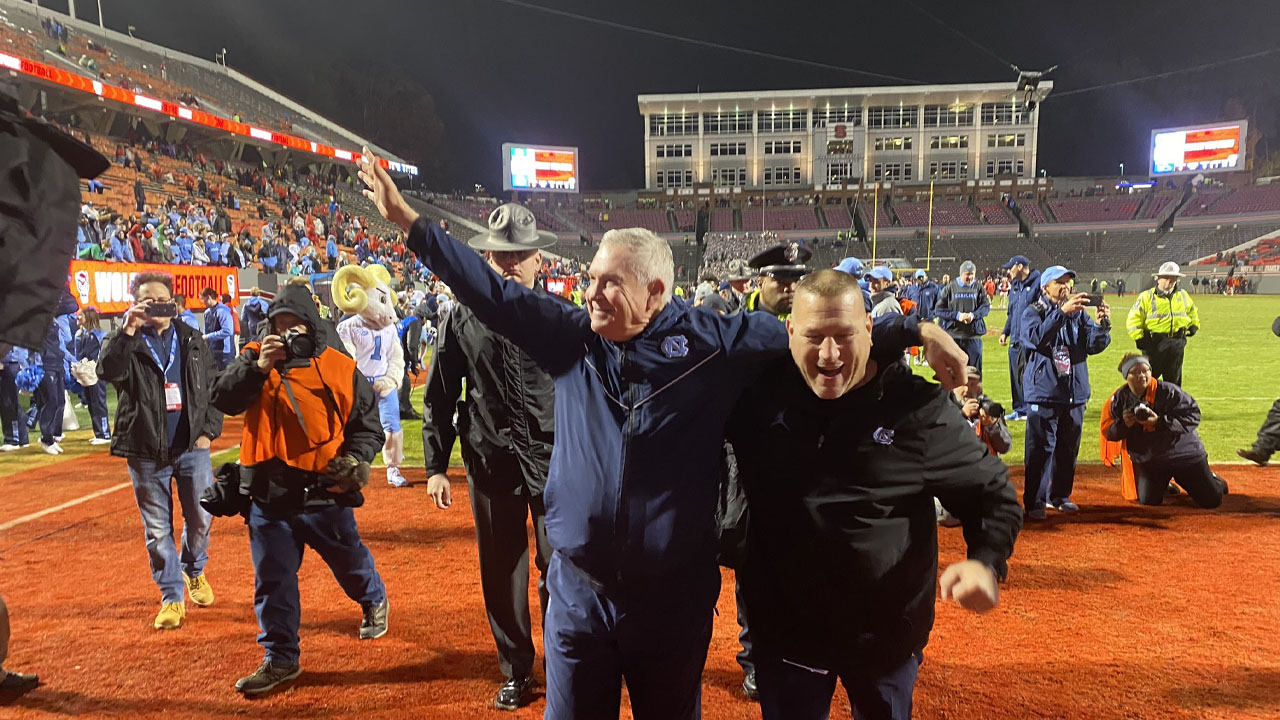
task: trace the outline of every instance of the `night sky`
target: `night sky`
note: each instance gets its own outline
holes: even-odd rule
[[[500,190],[499,144],[509,141],[579,146],[584,189],[632,189],[643,185],[642,128],[636,94],[868,86],[895,83],[845,71],[820,69],[637,34],[492,0],[208,0],[101,0],[108,27],[122,31],[132,23],[138,36],[207,59],[225,45],[230,65],[329,116],[338,97],[325,83],[326,68],[339,66],[374,83],[388,67],[412,80],[433,97],[446,134],[448,166],[433,189],[464,188],[475,182]],[[1045,0],[985,0],[979,3],[913,1],[744,3],[701,0],[629,2],[555,0],[537,5],[676,35],[935,83],[1012,81],[1016,75],[996,56],[1030,70],[1061,64],[1052,76],[1056,93],[1197,65],[1280,47],[1280,11],[1275,0],[1140,0],[1068,3]],[[1043,108],[1039,166],[1058,176],[1114,173],[1122,161],[1130,174],[1146,167],[1150,128],[1234,119],[1245,112],[1263,137],[1260,155],[1280,150],[1280,52],[1225,67],[1056,99],[1052,94]],[[93,0],[79,0],[79,17],[97,21]],[[982,50],[947,29],[949,25],[977,41]],[[67,2],[41,1],[44,6],[64,10]]]

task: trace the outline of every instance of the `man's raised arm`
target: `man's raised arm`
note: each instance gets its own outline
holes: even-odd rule
[[[589,318],[586,313],[546,295],[535,293],[522,285],[499,277],[477,253],[413,210],[400,194],[393,181],[366,147],[360,162],[359,176],[368,188],[363,192],[375,205],[382,216],[407,232],[406,244],[457,296],[486,326],[514,342],[553,375],[567,370],[581,355],[583,342],[590,334]]]

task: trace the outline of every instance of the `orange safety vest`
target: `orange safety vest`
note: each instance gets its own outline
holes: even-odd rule
[[[1121,488],[1124,499],[1131,501],[1137,501],[1136,478],[1135,471],[1127,450],[1127,444],[1123,441],[1111,441],[1106,436],[1106,431],[1115,423],[1124,421],[1112,415],[1111,409],[1115,394],[1121,390],[1123,386],[1112,393],[1102,407],[1102,414],[1100,426],[1100,453],[1105,467],[1115,467],[1115,458],[1119,456],[1121,463]],[[1152,377],[1144,395],[1144,402],[1149,406],[1154,405],[1157,380]],[[1144,428],[1148,432],[1154,431]]]
[[[356,361],[334,349],[326,348],[318,358],[313,358],[310,367],[290,368],[285,375],[274,369],[267,377],[259,396],[245,411],[239,462],[246,467],[277,458],[293,468],[322,473],[343,445],[345,425],[353,410],[355,397],[353,381],[356,370]],[[246,344],[245,349],[260,353],[260,342]],[[293,396],[292,402],[285,386],[286,379]]]

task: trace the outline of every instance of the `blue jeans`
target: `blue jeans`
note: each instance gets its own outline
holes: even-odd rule
[[[1073,490],[1075,466],[1081,442],[1084,405],[1031,404],[1028,409],[1025,448],[1025,474],[1023,504],[1026,511],[1045,508],[1046,503],[1058,504],[1069,499]]]
[[[148,554],[153,577],[162,594],[162,602],[182,602],[185,594],[185,586],[181,575],[184,571],[191,578],[202,574],[208,558],[209,534],[211,517],[199,504],[200,495],[212,484],[213,476],[209,450],[192,447],[168,465],[146,460],[128,459],[128,466],[136,499],[142,518]],[[174,540],[172,481],[176,481],[178,496],[184,521],[181,556]]]
[[[911,720],[913,692],[922,656],[915,653],[895,669],[840,672],[800,665],[775,657],[757,657],[757,679],[763,720],[827,720],[838,679],[844,684],[855,720]]]
[[[544,624],[544,643],[547,679],[545,720],[618,718],[622,683],[625,678],[634,720],[696,720],[701,717],[701,678],[708,649],[719,576],[716,567],[708,567],[706,577],[620,592],[613,596],[596,591],[576,567],[554,552],[548,570],[549,603]]]
[[[301,613],[297,574],[302,562],[304,544],[312,548],[321,556],[348,597],[364,606],[378,604],[386,600],[386,591],[369,550],[361,541],[352,508],[332,507],[310,513],[278,512],[255,503],[251,505],[248,521],[251,553],[255,571],[254,606],[260,629],[258,641],[264,648],[266,660],[286,665],[297,665],[299,657],[299,627]]]
[[[66,402],[65,385],[65,380],[61,366],[52,370],[47,367],[40,385],[43,393],[38,415],[41,434],[41,442],[45,445],[52,445],[55,441],[55,437],[63,434],[63,413]]]

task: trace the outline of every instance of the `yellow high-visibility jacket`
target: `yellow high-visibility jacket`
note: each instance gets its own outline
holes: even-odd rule
[[[1157,335],[1168,335],[1186,331],[1192,327],[1199,328],[1200,322],[1198,311],[1190,294],[1183,290],[1176,288],[1168,296],[1158,292],[1158,288],[1151,288],[1139,294],[1127,318],[1127,330],[1130,337],[1136,341],[1148,334]]]

